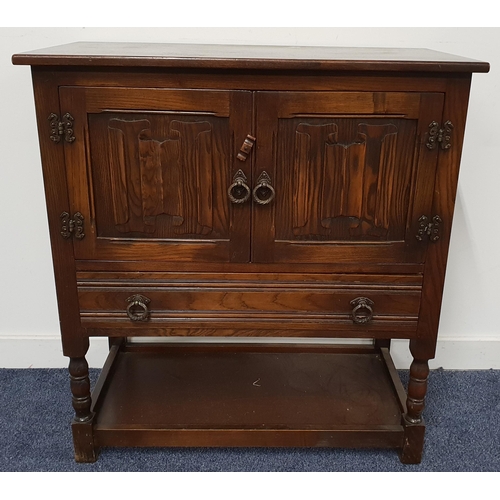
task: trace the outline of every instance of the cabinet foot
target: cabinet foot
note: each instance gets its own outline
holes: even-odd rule
[[[400,452],[400,459],[403,464],[418,464],[421,462],[423,449],[425,429],[425,425],[421,424],[417,425],[405,425],[405,433],[403,446]]]
[[[93,431],[93,419],[88,420],[90,421],[82,422],[72,421],[72,429],[75,461],[79,463],[92,463],[96,461],[98,457],[98,449],[94,446]]]

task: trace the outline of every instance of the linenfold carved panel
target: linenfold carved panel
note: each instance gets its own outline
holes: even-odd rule
[[[223,219],[228,215],[220,212],[214,218],[214,192],[225,182],[223,178],[227,169],[222,168],[227,162],[224,152],[224,137],[221,133],[218,118],[184,117],[157,114],[139,118],[131,117],[95,117],[91,122],[91,144],[94,148],[105,147],[107,165],[93,164],[94,175],[109,186],[110,201],[96,196],[98,228],[101,236],[141,233],[146,237],[158,237],[163,238],[220,236],[227,226]],[[108,176],[99,170],[103,168],[108,171]],[[213,172],[216,165],[222,172]]]
[[[406,149],[414,149],[415,134],[413,121],[369,119],[371,120],[342,119],[326,122],[323,118],[323,123],[288,120],[281,120],[280,135],[287,145],[279,151],[278,171],[289,171],[291,180],[284,178],[279,181],[285,184],[284,199],[278,214],[277,234],[279,239],[358,241],[390,241],[403,240],[409,203],[412,164],[407,161]],[[291,220],[284,214],[286,205],[291,207]]]

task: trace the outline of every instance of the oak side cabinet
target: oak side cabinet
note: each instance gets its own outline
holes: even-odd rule
[[[70,386],[75,414],[72,426],[76,461],[95,462],[99,448],[110,446],[193,446],[386,447],[397,449],[404,464],[421,461],[425,428],[422,415],[429,371],[428,360],[434,357],[471,77],[473,72],[488,72],[489,64],[428,50],[111,43],[76,43],[12,56],[14,64],[31,64],[64,355],[69,357]],[[91,393],[86,355],[90,336],[109,337],[110,354]],[[403,388],[390,356],[390,339],[408,339],[412,357],[408,387]],[[226,337],[239,337],[248,341],[224,342]],[[168,342],[174,336],[191,340]]]

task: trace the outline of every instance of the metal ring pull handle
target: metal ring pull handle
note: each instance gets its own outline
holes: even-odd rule
[[[271,180],[269,176],[266,171],[263,171],[257,180],[257,184],[253,190],[253,200],[257,203],[261,205],[266,205],[270,203],[275,197],[275,190],[271,184]]]
[[[251,194],[251,190],[247,183],[247,179],[245,175],[241,169],[236,172],[236,173],[233,179],[233,183],[229,186],[228,191],[228,196],[231,202],[235,204],[240,204],[245,203],[249,199]]]
[[[375,303],[373,301],[365,297],[358,297],[350,302],[350,305],[353,307],[352,312],[352,319],[355,324],[364,324],[368,323],[372,320],[373,316],[373,311],[372,307]]]
[[[127,298],[128,305],[126,311],[128,316],[130,320],[135,321],[148,321],[150,313],[148,306],[150,299],[141,295],[137,294]]]

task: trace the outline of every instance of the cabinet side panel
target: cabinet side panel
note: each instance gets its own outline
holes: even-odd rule
[[[33,68],[32,72],[42,165],[52,253],[63,348],[64,356],[76,357],[83,356],[88,348],[88,339],[82,335],[82,329],[80,325],[75,266],[72,239],[64,239],[61,235],[61,226],[60,215],[69,209],[68,193],[63,146],[55,143],[50,139],[49,116],[53,112],[60,116],[68,111],[59,109],[59,103],[57,74]]]
[[[418,340],[411,343],[414,357],[429,359],[435,357],[435,352],[448,254],[456,195],[469,96],[471,77],[468,75],[462,78],[450,79],[448,83],[442,120],[443,123],[449,120],[453,123],[452,144],[450,149],[439,151],[438,165],[434,193],[432,215],[438,214],[443,221],[440,230],[440,237],[438,242],[429,244],[428,253],[424,270],[423,290],[418,330]]]

